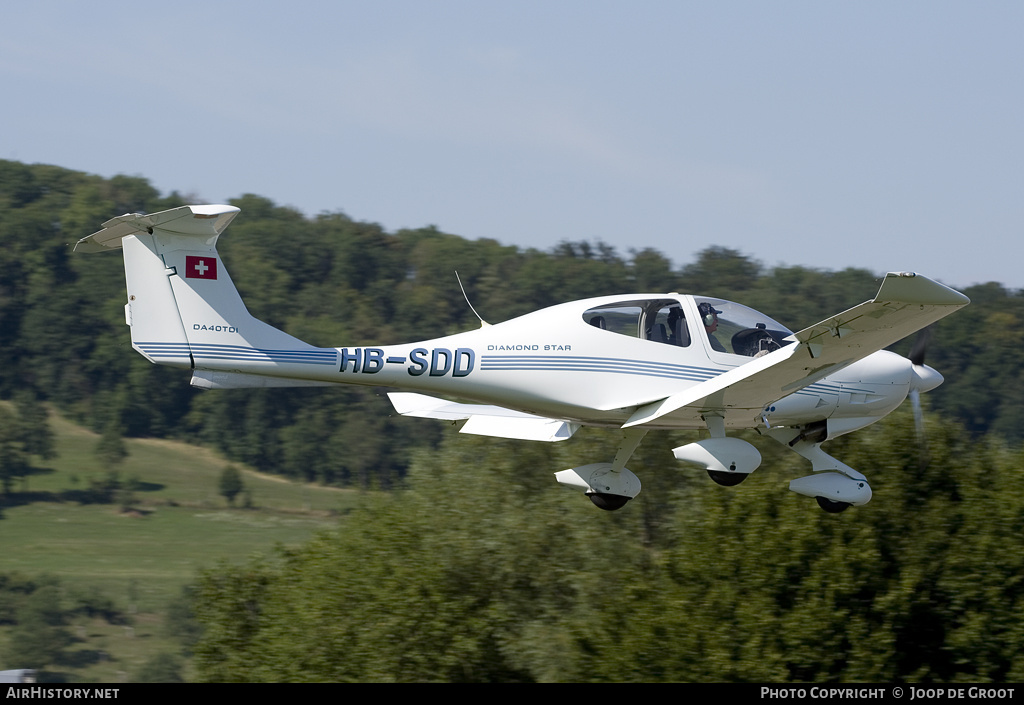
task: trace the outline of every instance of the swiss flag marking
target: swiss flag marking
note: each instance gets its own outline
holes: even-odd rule
[[[185,278],[191,278],[217,280],[217,259],[213,257],[185,256]]]

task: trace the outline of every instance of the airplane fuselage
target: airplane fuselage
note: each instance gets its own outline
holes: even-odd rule
[[[717,349],[712,336],[701,323],[698,306],[702,296],[649,294],[595,298],[558,305],[497,324],[437,339],[397,345],[312,348],[306,351],[260,350],[247,342],[245,325],[184,323],[192,327],[191,364],[198,370],[262,375],[327,383],[370,385],[446,395],[590,425],[621,427],[636,407],[680,392],[751,361],[754,357]],[[731,409],[725,414],[726,426],[789,425],[825,418],[874,420],[896,408],[908,395],[911,368],[906,358],[880,351],[765,407]],[[687,345],[653,339],[647,318],[677,306],[683,313]],[[625,332],[599,328],[586,320],[591,311],[616,311],[615,305],[626,303],[618,308],[636,312],[637,320],[624,325]],[[653,428],[703,428],[704,420],[691,409],[649,425]],[[144,354],[155,352],[142,344],[136,346]],[[202,342],[207,327],[211,343]],[[779,325],[766,319],[778,331]]]

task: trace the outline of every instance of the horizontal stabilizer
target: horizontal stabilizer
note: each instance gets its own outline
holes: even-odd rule
[[[78,241],[74,249],[78,252],[98,252],[122,248],[122,238],[133,234],[161,230],[165,236],[181,236],[191,239],[200,238],[204,245],[212,247],[219,236],[241,210],[237,207],[225,205],[188,205],[147,215],[137,213],[118,216],[103,223],[103,229]]]
[[[566,440],[579,428],[579,424],[534,415],[508,409],[500,406],[457,403],[416,393],[394,392],[387,394],[397,412],[405,416],[465,422],[459,432],[494,437],[551,442]]]

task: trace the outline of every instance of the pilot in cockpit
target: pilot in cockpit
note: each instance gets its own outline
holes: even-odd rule
[[[714,309],[712,305],[707,302],[699,303],[698,309],[710,343],[714,350],[720,352],[727,352],[724,346],[717,338],[714,333],[718,328],[718,315],[721,311]]]

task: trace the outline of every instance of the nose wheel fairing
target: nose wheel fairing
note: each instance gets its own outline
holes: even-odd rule
[[[768,429],[765,434],[788,447],[811,462],[813,475],[798,478],[790,482],[789,489],[799,494],[818,499],[820,505],[827,511],[835,513],[849,506],[862,506],[870,501],[872,492],[866,476],[823,451],[820,444],[830,437],[825,426],[806,429],[782,428]]]

